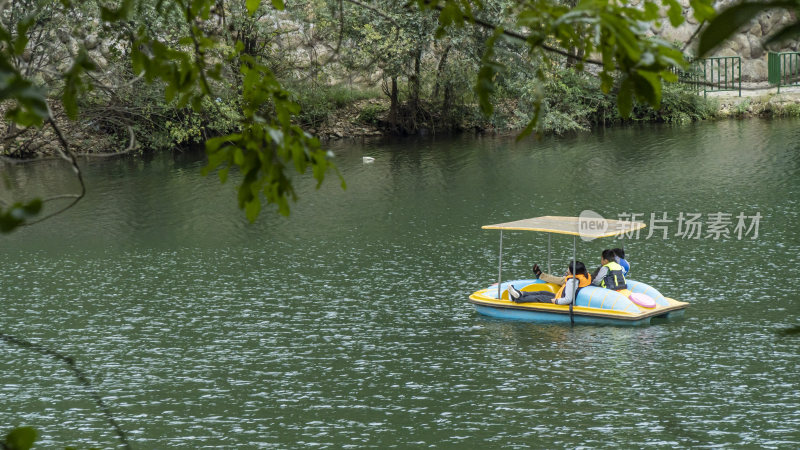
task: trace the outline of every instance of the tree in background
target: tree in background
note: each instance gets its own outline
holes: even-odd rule
[[[647,36],[647,24],[661,19],[661,9],[674,27],[684,22],[682,5],[676,0],[629,2],[604,0],[564,1],[546,0],[479,2],[460,0],[418,0],[402,5],[390,1],[318,0],[285,10],[284,1],[168,0],[121,0],[111,7],[104,1],[0,0],[0,98],[6,121],[5,142],[49,128],[57,136],[62,135],[59,124],[79,122],[87,130],[114,130],[121,137],[142,136],[144,127],[167,128],[176,140],[204,140],[210,160],[206,172],[216,169],[223,182],[232,166],[243,172],[237,199],[251,221],[258,216],[263,200],[288,215],[289,201],[297,199],[286,171],[305,173],[309,168],[319,184],[334,166],[318,141],[298,125],[299,105],[287,84],[319,73],[332,58],[300,66],[290,50],[280,45],[286,33],[283,14],[305,15],[308,30],[320,30],[307,44],[313,47],[320,35],[329,45],[335,35],[336,45],[330,52],[385,76],[385,90],[390,100],[390,123],[414,131],[424,115],[448,116],[459,84],[479,54],[472,92],[483,114],[494,113],[493,97],[506,79],[523,74],[536,82],[529,91],[532,116],[520,136],[525,136],[542,125],[540,119],[549,66],[568,65],[597,72],[603,93],[614,93],[621,116],[630,115],[635,99],[659,109],[663,83],[675,81],[674,68],[688,65],[682,53],[671,44]],[[717,17],[710,0],[691,0],[692,13],[698,21],[709,23],[700,36],[699,54],[707,53],[759,12],[772,8],[797,8],[797,0],[735,4]],[[40,203],[3,204],[0,213],[6,230],[28,223],[41,211]],[[69,160],[74,154],[74,143],[58,138],[61,154]],[[773,41],[797,35],[797,22],[773,36]],[[220,136],[209,135],[204,117],[220,121],[212,127]],[[402,79],[405,83],[405,105],[401,105]],[[138,89],[145,83],[155,89]],[[428,60],[432,70],[422,70]]]

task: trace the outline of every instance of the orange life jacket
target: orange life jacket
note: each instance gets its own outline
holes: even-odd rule
[[[577,277],[579,285],[579,289],[587,286],[591,284],[591,275],[578,274]],[[571,275],[566,276],[564,286],[563,284],[557,293],[556,292],[555,298],[563,298],[563,292],[566,286],[568,280],[574,277]]]

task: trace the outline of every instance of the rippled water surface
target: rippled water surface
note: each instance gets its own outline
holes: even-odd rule
[[[799,338],[781,331],[797,325],[800,302],[794,280],[800,246],[797,226],[800,196],[800,121],[728,121],[677,127],[633,127],[541,141],[475,137],[333,146],[347,189],[331,174],[319,190],[307,179],[295,181],[300,198],[288,219],[268,211],[252,226],[236,208],[234,186],[200,174],[202,154],[161,155],[145,160],[93,160],[83,163],[89,195],[73,209],[37,226],[0,236],[2,332],[35,342],[75,359],[136,448],[464,447],[469,448],[725,447],[800,448]],[[631,277],[654,285],[669,296],[692,303],[683,319],[639,328],[561,326],[494,320],[479,316],[466,300],[470,293],[496,281],[498,234],[479,226],[541,215],[577,215],[586,208],[612,219],[623,213],[667,215],[668,240],[660,230],[623,242],[633,266]],[[0,432],[16,425],[32,425],[40,431],[40,448],[119,446],[113,430],[87,391],[61,361],[0,342]],[[60,161],[3,167],[2,200],[68,192],[76,186]],[[545,260],[547,237],[526,233],[504,234],[504,277],[528,278],[531,263]],[[679,213],[731,213],[730,238],[676,239]],[[601,249],[620,244],[612,239],[579,244],[578,257],[594,267]],[[733,230],[738,214],[761,215],[758,232],[738,238]],[[572,238],[553,237],[553,265],[561,268],[572,255]]]

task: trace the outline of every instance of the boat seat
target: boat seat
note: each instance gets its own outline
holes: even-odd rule
[[[555,284],[549,283],[533,283],[521,289],[521,291],[531,292],[544,291],[550,292],[554,294],[557,293],[561,286]]]

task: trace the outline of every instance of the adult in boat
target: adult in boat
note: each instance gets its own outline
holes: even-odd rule
[[[593,274],[591,284],[612,290],[619,291],[623,291],[627,289],[627,285],[625,280],[623,267],[615,261],[615,254],[613,250],[609,249],[605,249],[602,253],[601,258],[601,267]]]
[[[590,285],[591,279],[583,263],[579,261],[569,263],[566,276],[560,279],[551,275],[542,273],[539,269],[537,276],[548,276],[540,279],[549,282],[555,282],[547,280],[564,280],[560,283],[554,283],[563,285],[556,294],[546,291],[522,292],[510,285],[508,289],[510,299],[516,303],[526,303],[531,302],[552,303],[560,305],[567,305],[572,303],[579,289]],[[534,272],[537,272],[538,265],[534,265]]]

